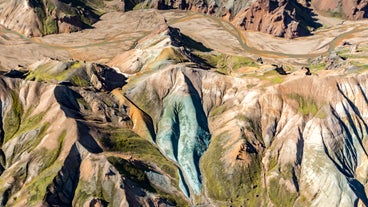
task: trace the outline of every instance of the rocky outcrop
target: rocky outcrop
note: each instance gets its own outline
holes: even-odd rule
[[[0,1],[0,24],[10,29],[15,30],[28,36],[40,36],[49,34],[71,32],[78,31],[82,29],[89,28],[98,20],[100,15],[106,11],[116,10],[123,11],[144,8],[169,9],[176,9],[189,10],[216,16],[221,17],[230,21],[236,26],[245,30],[264,32],[279,37],[292,38],[309,35],[311,31],[321,26],[314,18],[314,9],[319,12],[334,16],[343,17],[354,20],[366,18],[367,16],[366,12],[368,3],[365,1],[353,2],[345,0],[314,1],[306,0],[301,1],[295,0],[275,0],[235,1],[231,0],[221,1],[212,1],[204,0],[196,1],[188,0],[166,1],[156,0],[118,1],[120,0],[95,2],[96,1],[75,1],[71,2],[59,1],[40,1],[42,0],[31,1],[27,0],[19,1],[14,0],[8,1]]]
[[[40,36],[49,34],[74,32],[83,29],[88,28],[99,19],[99,15],[110,8],[119,8],[117,1],[109,1],[109,5],[105,5],[104,1],[97,3],[94,1],[55,1],[33,0],[24,0],[20,1],[16,0],[4,0],[0,2],[0,24],[9,29],[15,30],[28,36]]]
[[[367,133],[366,118],[368,110],[365,99],[367,79],[367,74],[352,78],[327,77],[322,79],[311,75],[268,88],[264,91],[260,89],[247,90],[247,85],[252,83],[243,80],[225,77],[204,71],[175,66],[155,73],[148,77],[143,77],[126,87],[125,97],[152,118],[156,135],[154,140],[161,152],[171,160],[177,163],[182,172],[181,180],[188,186],[193,203],[210,204],[196,199],[194,195],[199,196],[202,184],[209,199],[216,205],[223,203],[236,206],[245,205],[258,206],[272,203],[276,206],[323,206],[327,205],[340,206],[348,206],[358,202],[365,205],[367,200],[364,188],[367,184],[361,170],[365,169],[366,149],[365,145]],[[184,158],[189,155],[195,159]],[[303,81],[303,86],[297,83]],[[323,88],[317,86],[323,84]],[[209,146],[209,134],[211,134]]]
[[[17,1],[13,0],[11,1],[0,1],[0,23],[6,27],[15,30],[28,36],[38,36],[50,34],[78,31],[89,27],[98,20],[100,14],[113,8],[119,8],[125,10],[129,10],[137,8],[178,9],[190,10],[226,18],[231,21],[233,20],[236,25],[246,30],[251,30],[265,32],[277,36],[291,38],[310,34],[309,27],[314,28],[318,26],[310,16],[310,10],[293,0],[289,1],[272,1],[268,0],[248,1],[222,1],[218,2],[205,0],[201,1],[132,1],[119,2],[122,5],[108,6],[113,3],[109,1],[97,3],[93,1],[79,1],[71,3],[67,3],[63,1],[27,1],[29,0]]]
[[[135,48],[114,57],[108,64],[110,67],[117,68],[124,73],[129,74],[134,74],[138,72],[143,72],[165,68],[168,65],[182,63],[192,63],[204,69],[208,69],[211,66],[204,61],[204,60],[192,53],[193,50],[204,51],[211,51],[211,49],[205,47],[202,43],[198,42],[183,34],[182,34],[178,28],[171,27],[163,22],[159,27],[146,37],[141,39],[135,46]]]
[[[96,65],[91,69],[80,69],[92,71],[91,75],[101,77],[95,83],[88,86],[73,85],[69,87],[50,83],[54,79],[42,79],[43,83],[12,78],[1,77],[2,143],[0,183],[5,183],[0,190],[2,203],[9,206],[24,205],[89,205],[140,206],[161,205],[174,206],[195,205],[224,205],[327,206],[350,206],[357,203],[362,206],[367,204],[366,187],[366,140],[368,133],[366,120],[368,112],[366,94],[368,75],[364,73],[352,77],[336,76],[298,76],[284,83],[267,87],[248,87],[255,84],[255,80],[235,78],[178,64],[154,71],[149,71],[143,76],[129,77],[128,85],[105,85],[110,80],[109,69]],[[38,65],[43,71],[52,74],[64,65],[51,62]],[[75,75],[76,68],[65,70]]]
[[[0,206],[246,206],[367,206],[368,200],[366,193],[368,186],[367,172],[368,104],[368,74],[364,65],[358,70],[350,70],[337,52],[326,59],[315,60],[317,64],[322,61],[329,70],[306,68],[309,76],[291,70],[288,65],[268,64],[272,59],[268,57],[262,65],[257,64],[247,57],[221,53],[210,49],[163,23],[159,29],[138,40],[132,49],[116,57],[107,65],[75,60],[43,59],[0,76]],[[241,69],[250,64],[251,71]]]
[[[368,2],[363,0],[364,1],[360,1],[338,0],[329,0],[325,1],[311,0],[311,5],[318,11],[331,16],[338,17],[342,17],[347,18],[352,20],[356,20],[366,18],[368,17]]]
[[[126,206],[163,205],[172,206],[186,203],[184,195],[179,191],[178,180],[175,173],[176,167],[165,159],[147,140],[138,137],[131,129],[131,120],[124,110],[119,109],[118,104],[107,92],[113,88],[118,88],[125,84],[122,78],[119,86],[110,81],[112,76],[115,81],[114,70],[100,65],[88,66],[92,76],[98,76],[98,80],[88,86],[73,85],[78,87],[73,90],[64,84],[60,85],[53,83],[58,77],[58,69],[68,67],[69,63],[60,63],[50,60],[44,64],[38,63],[50,77],[39,82],[23,80],[16,78],[0,77],[1,134],[1,158],[0,195],[1,205],[8,206],[30,205],[34,206],[45,205],[76,205],[81,206],[100,205]],[[137,156],[136,146],[149,151],[150,157],[143,160]],[[136,145],[122,146],[122,140],[135,137]],[[73,70],[87,70],[82,66]]]
[[[171,1],[167,2],[163,1],[143,1],[137,5],[143,7],[152,7],[160,9],[166,9],[173,8],[190,10],[220,17],[227,19],[240,28],[247,30],[264,32],[279,37],[294,38],[300,36],[305,36],[310,34],[310,29],[319,27],[320,25],[316,23],[312,12],[307,5],[302,4],[295,0],[281,1],[264,0],[250,1],[209,1],[205,0],[199,1],[192,1]]]
[[[310,34],[310,28],[315,28],[319,26],[312,17],[312,12],[307,8],[300,4],[294,0],[284,1],[280,1],[260,0],[252,4],[247,8],[237,14],[234,21],[236,25],[245,30],[261,31],[262,32],[271,34],[278,37],[293,38],[300,36],[305,36]]]

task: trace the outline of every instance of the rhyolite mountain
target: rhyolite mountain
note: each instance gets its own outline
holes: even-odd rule
[[[28,36],[38,36],[57,33],[73,32],[81,30],[81,29],[90,28],[92,24],[98,21],[100,15],[105,12],[111,10],[122,10],[122,3],[117,0],[113,1],[85,0],[6,0],[2,0],[0,3],[0,24],[10,29],[15,30]]]
[[[62,50],[65,56],[41,53],[45,57],[35,56],[32,63],[14,67],[0,66],[0,206],[224,206],[274,206],[278,207],[331,206],[367,206],[368,172],[368,43],[365,39],[367,28],[359,24],[354,34],[348,33],[346,39],[341,39],[345,33],[336,37],[324,52],[296,56],[282,54],[279,59],[276,54],[259,56],[260,51],[243,53],[230,37],[223,48],[207,39],[202,42],[187,27],[209,27],[206,22],[226,24],[214,16],[225,17],[227,21],[244,23],[237,27],[223,26],[230,32],[257,24],[261,31],[287,37],[299,37],[301,29],[316,23],[303,17],[305,7],[317,7],[313,2],[293,1],[254,1],[231,7],[236,3],[222,1],[214,4],[228,7],[183,2],[143,2],[99,1],[56,1],[25,1],[27,8],[40,8],[44,11],[55,11],[55,21],[60,29],[59,20],[64,16],[75,19],[66,27],[74,28],[76,22],[90,22],[90,27],[76,27],[80,32],[28,38],[0,27],[0,45],[10,48],[12,39],[21,38],[17,43],[21,49],[27,45],[47,51]],[[25,25],[20,27],[8,27],[29,35],[46,35],[43,23],[32,9],[28,14],[36,15],[36,24],[14,19],[13,25]],[[182,13],[151,10],[115,12],[120,9],[129,10],[134,7],[180,8],[211,14],[195,18],[197,13]],[[102,39],[101,25],[91,23],[101,18],[101,23],[112,21],[111,17],[118,19]],[[218,35],[227,35],[219,26],[211,34],[217,43],[223,41]],[[26,53],[12,54],[1,54],[16,62]],[[260,16],[282,23],[272,26],[262,23]],[[78,41],[91,35],[98,36],[84,45]],[[86,54],[94,54],[96,61],[85,61]],[[66,14],[68,6],[82,12]],[[355,23],[350,22],[337,29],[342,31]],[[291,28],[277,29],[290,20]],[[2,5],[11,2],[24,7],[19,1],[1,1]],[[61,43],[65,38],[73,40],[66,46]],[[55,47],[54,42],[47,38],[60,38]],[[291,58],[307,60],[302,64]],[[124,51],[113,49],[126,46]],[[113,39],[127,35],[127,39]],[[170,24],[178,26],[189,25],[180,29]],[[114,29],[123,32],[115,34]],[[49,10],[51,4],[56,6]]]
[[[72,32],[91,27],[99,19],[100,15],[109,11],[126,11],[137,9],[153,8],[166,10],[167,9],[174,9],[189,10],[224,18],[231,22],[236,26],[244,30],[259,31],[281,37],[292,38],[309,35],[312,31],[322,25],[315,20],[316,12],[320,12],[326,15],[337,16],[355,20],[367,17],[368,8],[366,1],[344,1],[332,0],[328,1],[292,0],[258,0],[236,1],[232,0],[220,1],[214,1],[202,0],[198,1],[188,0],[176,0],[172,1],[150,0],[101,1],[87,0],[68,1],[56,0],[4,0],[0,2],[0,23],[6,27],[15,30],[28,36],[38,36],[57,33]]]

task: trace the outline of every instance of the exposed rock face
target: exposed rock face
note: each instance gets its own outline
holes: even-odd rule
[[[220,54],[180,33],[178,29],[162,24],[159,29],[139,39],[131,50],[119,55],[106,65],[75,60],[60,60],[47,58],[0,76],[0,206],[255,206],[367,206],[368,172],[367,140],[368,136],[368,73],[364,65],[357,72],[344,70],[339,54],[329,56],[331,70],[315,75],[316,71],[310,68],[308,76],[297,74],[290,75],[287,66],[268,69],[266,61],[262,64],[263,77],[235,72],[246,64],[258,65],[243,57]],[[282,73],[282,81],[267,82],[269,73],[278,79]],[[229,75],[220,71],[219,67],[230,68]]]
[[[2,0],[0,3],[0,24],[8,28],[24,34],[27,36],[38,36],[57,33],[62,33],[78,31],[89,27],[98,20],[99,16],[104,10],[109,9],[109,6],[105,5],[103,1],[99,2],[93,1],[85,1],[81,0],[75,1],[64,1],[26,0]],[[109,4],[117,4],[115,0]],[[119,8],[117,5],[115,8]]]
[[[142,139],[138,145],[149,151],[152,157],[147,160],[158,158],[164,160],[151,166],[144,162],[138,160],[133,150],[125,148],[125,154],[121,154],[116,145],[119,133],[113,132],[111,128],[121,128],[120,133],[128,134],[132,138],[137,135],[131,131],[131,121],[129,117],[118,109],[118,103],[106,93],[80,89],[74,91],[65,86],[9,78],[0,76],[1,130],[1,155],[0,198],[2,206],[35,206],[48,205],[77,206],[110,205],[115,206],[176,205],[184,197],[178,190],[175,178],[164,173],[167,168],[175,172],[175,167],[167,162],[149,142]],[[103,69],[99,66],[95,71],[94,75],[105,78],[100,79],[103,86],[107,86],[110,79],[107,68]],[[173,199],[169,201],[156,193],[160,189],[161,194],[167,194],[174,195]],[[110,123],[108,128],[100,123]],[[162,165],[166,166],[165,170],[161,170]],[[175,195],[181,195],[179,201]],[[86,119],[82,117],[91,117]]]
[[[310,16],[310,11],[298,3],[294,0],[286,1],[272,1],[268,0],[246,1],[219,1],[221,2],[203,0],[201,1],[147,1],[142,2],[138,1],[127,1],[121,5],[113,8],[124,7],[124,10],[130,10],[136,7],[148,7],[160,9],[167,9],[171,8],[191,10],[216,16],[223,17],[231,21],[235,19],[234,23],[238,26],[246,30],[251,30],[265,32],[277,36],[291,38],[310,34],[308,27],[318,27]],[[0,23],[6,27],[15,30],[28,36],[39,36],[49,34],[69,32],[77,31],[89,27],[98,20],[100,13],[110,8],[103,2],[97,3],[93,1],[79,1],[75,2],[53,1],[32,1],[26,0],[20,1],[12,0],[10,1],[0,1]]]
[[[42,23],[38,17],[36,12],[32,8],[30,4],[26,1],[0,1],[0,17],[1,15],[0,21],[1,25],[3,25],[7,28],[15,30],[28,36],[42,36],[42,27],[43,27]]]
[[[119,70],[127,74],[133,74],[139,72],[145,72],[147,71],[161,69],[171,64],[190,62],[196,64],[203,69],[207,69],[209,66],[199,58],[192,53],[191,50],[198,49],[206,51],[210,51],[210,49],[205,47],[202,43],[195,41],[181,33],[179,29],[168,26],[165,22],[160,27],[149,35],[139,41],[133,49],[118,55],[111,60],[108,64],[112,67],[120,68]],[[191,44],[191,48],[186,46],[187,44]]]
[[[245,90],[247,82],[224,77],[203,71],[180,67],[170,67],[151,76],[142,78],[127,88],[125,94],[128,99],[152,118],[156,134],[155,142],[165,156],[178,163],[183,173],[182,181],[187,184],[192,195],[198,195],[198,189],[203,183],[210,200],[228,202],[233,201],[232,205],[265,205],[270,202],[277,206],[306,206],[310,205],[319,206],[331,205],[336,206],[350,206],[356,202],[367,203],[367,198],[364,189],[366,185],[365,176],[361,172],[366,166],[366,149],[365,144],[367,135],[366,118],[368,111],[367,104],[364,99],[367,80],[367,74],[354,78],[343,78],[329,77],[325,78],[307,77],[288,82],[279,86],[269,88],[265,91]],[[211,134],[211,144],[208,145],[207,125]],[[180,160],[188,154],[193,155],[195,159]],[[349,98],[357,95],[363,98],[353,99]],[[199,161],[199,172],[195,167]],[[237,189],[242,183],[248,184]],[[279,199],[287,195],[289,199]],[[191,116],[191,122],[185,121]],[[322,83],[324,87],[318,87]],[[299,85],[302,80],[303,86]]]
[[[2,129],[2,174],[0,182],[9,184],[1,187],[2,203],[8,206],[46,204],[80,205],[147,206],[151,203],[173,205],[172,201],[166,200],[149,190],[153,186],[161,191],[178,197],[173,198],[177,205],[185,194],[193,204],[216,205],[226,204],[237,206],[243,205],[308,206],[350,206],[357,202],[362,205],[368,202],[365,191],[367,159],[366,148],[368,107],[365,99],[368,80],[367,74],[358,75],[354,78],[337,76],[323,77],[312,76],[302,77],[264,89],[248,89],[248,85],[253,84],[251,80],[238,79],[177,64],[138,78],[125,86],[123,93],[115,91],[114,95],[121,101],[118,105],[107,93],[77,88],[71,91],[68,87],[1,77]],[[100,86],[111,79],[96,67],[93,74],[102,77]],[[150,156],[138,153],[140,147],[150,151]],[[39,122],[22,122],[26,119]],[[130,149],[131,145],[139,147]]]
[[[235,1],[231,0],[221,1],[214,1],[202,0],[198,1],[188,0],[166,1],[156,0],[118,1],[100,1],[98,2],[90,0],[86,1],[56,1],[26,0],[18,1],[14,0],[6,1],[4,0],[0,2],[0,23],[6,27],[15,30],[28,36],[37,36],[58,33],[72,32],[91,27],[99,18],[99,15],[105,11],[116,10],[124,11],[140,8],[173,9],[177,9],[190,10],[215,16],[224,18],[230,21],[235,25],[245,30],[258,31],[274,35],[280,37],[292,38],[309,35],[312,30],[320,26],[313,17],[313,10],[309,9],[311,4],[315,10],[331,15],[344,17],[355,20],[367,17],[368,2],[364,1],[354,2],[347,0],[314,1],[306,0],[259,0]]]
[[[192,1],[157,1],[157,5],[155,7],[156,1],[145,1],[140,4],[149,6],[160,9],[176,8],[179,9],[186,9],[217,16],[222,17],[233,22],[237,26],[246,30],[259,31],[279,37],[293,38],[310,34],[310,28],[315,28],[319,26],[312,17],[312,12],[305,4],[301,4],[295,0],[283,0],[275,1],[271,0],[241,1],[209,1],[205,0],[197,1]]]
[[[307,27],[315,27],[319,26],[316,24],[311,16],[311,11],[307,8],[300,4],[296,1],[292,0],[286,1],[279,1],[261,0],[252,4],[247,8],[236,16],[234,21],[235,21],[237,25],[246,30],[260,31],[262,32],[271,34],[278,37],[294,38],[300,36],[305,36],[311,33]]]
[[[356,20],[366,18],[368,17],[368,1],[363,0],[361,1],[339,0],[329,0],[325,1],[311,0],[311,3],[316,10],[319,11],[323,12],[330,15],[340,17],[344,17],[352,20]]]
[[[60,1],[31,1],[27,0],[19,1],[14,0],[8,1],[0,1],[0,23],[6,27],[15,30],[28,36],[39,36],[49,34],[78,31],[89,27],[98,20],[100,14],[111,9],[116,10],[131,10],[137,8],[178,9],[189,10],[225,18],[244,30],[259,31],[281,37],[292,38],[309,35],[312,29],[321,26],[314,20],[312,10],[309,8],[310,4],[318,11],[346,17],[350,19],[361,19],[367,17],[366,11],[368,4],[365,0],[355,3],[351,1],[340,0],[320,1],[275,0],[235,1],[231,0],[223,1],[210,1],[206,0],[196,1],[189,0],[167,1],[154,0],[138,1],[103,1],[99,2],[91,1],[74,1],[70,2]]]

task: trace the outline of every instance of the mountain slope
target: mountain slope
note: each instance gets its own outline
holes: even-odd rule
[[[45,58],[15,69],[3,68],[0,77],[0,205],[7,206],[255,206],[368,206],[367,189],[368,87],[366,26],[359,23],[355,30],[360,30],[347,38],[337,33],[325,53],[314,56],[302,53],[296,58],[305,59],[305,66],[291,60],[293,55],[257,57],[258,53],[250,54],[252,50],[241,50],[228,40],[223,44],[232,50],[221,50],[222,44],[213,44],[227,39],[219,38],[228,24],[217,27],[221,22],[205,20],[213,17],[201,17],[185,23],[197,30],[208,23],[207,30],[213,28],[212,41],[198,42],[170,25],[154,11],[149,10],[118,15],[129,15],[123,26],[117,24],[116,29],[131,32],[132,36],[126,40],[132,45],[127,51],[111,53],[118,54],[105,65],[99,62],[58,58]],[[52,38],[89,37],[100,30],[92,29],[87,32],[51,35]],[[193,14],[175,16],[177,10],[161,13],[174,20],[193,19]],[[100,42],[87,48],[96,51],[96,59],[105,55]],[[124,39],[107,43],[107,48],[123,47]],[[147,16],[152,18],[151,31],[141,21]],[[300,46],[306,44],[297,40],[282,40]],[[345,31],[352,23],[334,28]],[[34,38],[47,45],[42,41],[50,37]],[[230,34],[225,37],[233,37],[232,42],[239,41]],[[114,37],[123,34],[111,32]],[[283,65],[276,64],[281,58]],[[238,31],[232,27],[227,31]],[[349,42],[360,42],[358,46]],[[78,51],[87,49],[83,45]]]
[[[190,10],[215,16],[224,18],[230,21],[235,25],[244,30],[259,31],[279,37],[294,38],[300,36],[305,36],[310,34],[311,30],[320,27],[320,26],[313,17],[313,13],[309,8],[295,0],[283,1],[258,0],[254,1],[209,1],[205,0],[197,1],[171,1],[167,2],[163,1],[152,1],[149,0],[138,3],[135,8],[144,8],[146,7],[162,9],[172,9],[170,8]]]
[[[359,1],[339,0],[335,0],[321,1],[311,0],[311,4],[317,11],[322,12],[329,15],[337,17],[341,17],[353,20],[363,19],[368,17],[368,2],[366,1]]]
[[[107,8],[104,1],[83,0],[73,1],[34,0],[21,0],[23,1],[12,0],[8,1],[4,0],[0,2],[0,23],[7,28],[17,31],[26,35],[27,36],[38,36],[57,33],[61,33],[78,31],[82,29],[89,28],[99,19],[99,17]]]

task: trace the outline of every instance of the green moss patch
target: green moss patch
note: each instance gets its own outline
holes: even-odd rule
[[[47,187],[52,183],[54,178],[62,167],[62,163],[60,162],[54,162],[51,166],[47,168],[43,171],[37,176],[28,184],[25,186],[25,190],[29,195],[29,199],[28,204],[31,206],[41,203],[46,193]]]
[[[299,195],[297,192],[292,192],[288,190],[287,186],[285,186],[281,180],[287,181],[293,183],[294,181],[292,180],[297,180],[295,168],[294,168],[293,164],[289,163],[288,163],[282,166],[276,164],[274,168],[270,169],[274,171],[278,172],[278,176],[276,177],[271,178],[268,182],[268,195],[272,203],[276,206],[281,206],[290,207],[294,206],[295,203]]]
[[[152,162],[157,164],[159,168],[167,173],[176,180],[178,180],[178,169],[171,161],[167,160],[153,144],[147,140],[140,137],[129,129],[117,129],[110,133],[108,137],[101,138],[100,142],[103,144],[104,148],[108,151],[122,152],[127,153],[139,157],[140,160],[144,160],[148,162]]]
[[[295,193],[289,192],[285,186],[281,185],[279,179],[273,178],[269,181],[269,192],[268,190],[269,197],[271,201],[275,206],[290,207],[294,206],[295,201],[297,197],[297,193]]]
[[[23,112],[23,108],[22,104],[19,99],[19,97],[17,93],[13,91],[10,91],[12,99],[11,107],[4,117],[3,125],[4,135],[4,143],[11,139],[19,129],[20,128],[21,118]]]
[[[62,149],[62,144],[66,135],[66,130],[63,130],[58,137],[58,145],[57,149],[53,150],[48,150],[44,148],[39,151],[38,154],[43,156],[48,158],[42,162],[41,163],[42,166],[41,171],[48,168],[49,167],[56,161],[59,156]]]
[[[43,33],[47,35],[48,34],[53,34],[58,33],[58,27],[57,20],[50,17],[48,17],[45,21],[43,25]]]
[[[51,61],[41,65],[37,68],[31,71],[27,75],[26,80],[31,80],[43,82],[48,82],[55,83],[64,81],[69,82],[73,85],[78,86],[85,87],[90,85],[89,81],[89,77],[85,71],[85,66],[81,62],[77,61],[68,62],[62,63],[64,62],[57,62]]]
[[[321,108],[313,98],[309,97],[305,97],[299,94],[294,93],[292,94],[288,94],[288,96],[287,97],[296,101],[297,101],[298,105],[297,111],[302,114],[305,115],[316,116],[319,118],[325,118],[326,116],[322,109],[321,111],[320,108]]]
[[[252,162],[247,166],[237,163],[230,168],[222,161],[225,151],[223,142],[229,135],[225,132],[212,139],[211,144],[201,160],[200,166],[204,176],[204,183],[207,194],[210,198],[224,204],[225,207],[230,205],[235,206],[259,206],[262,204],[264,197],[264,189],[262,188],[261,179],[262,172],[261,165],[261,158],[255,153],[250,155]]]
[[[171,180],[171,184],[179,190],[179,179],[177,166],[173,163],[165,158],[153,144],[147,140],[140,137],[129,129],[120,128],[112,130],[99,140],[106,151],[115,152],[123,152],[134,157],[135,161],[128,161],[118,157],[109,157],[108,159],[119,171],[122,175],[132,180],[144,188],[154,193],[158,193],[162,197],[180,206],[186,206],[187,202],[181,197],[177,195],[170,195],[164,192],[155,186],[151,185],[147,179],[145,172],[150,170],[148,166],[153,164],[167,174],[168,174]]]
[[[214,68],[216,68],[218,72],[225,74],[230,74],[231,72],[235,72],[240,68],[248,66],[255,67],[259,65],[251,59],[247,57],[241,56],[235,56],[212,52],[203,52],[195,51],[194,54],[200,58],[201,58],[206,61],[206,63]]]

